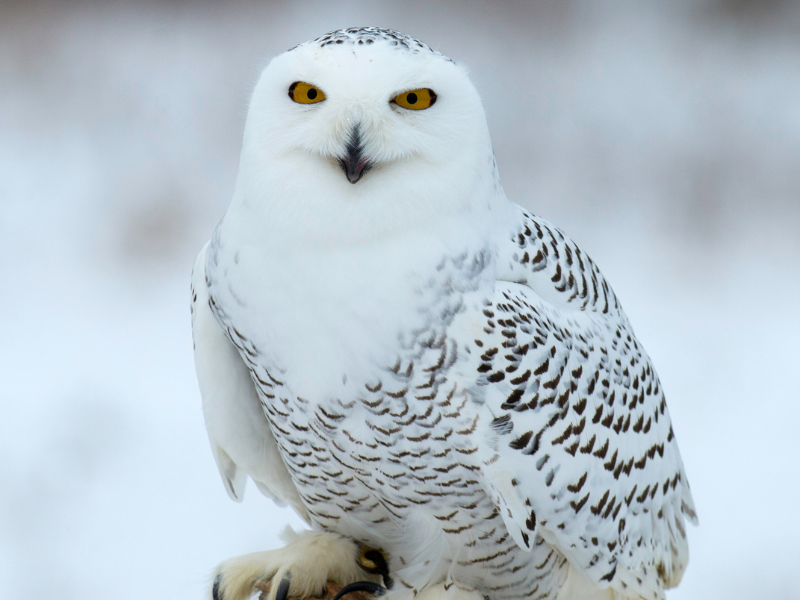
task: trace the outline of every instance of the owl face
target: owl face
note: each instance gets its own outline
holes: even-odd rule
[[[389,220],[401,223],[430,218],[432,213],[453,210],[465,203],[478,179],[491,178],[491,147],[481,100],[463,68],[414,39],[395,32],[373,29],[337,31],[299,46],[273,59],[262,74],[253,95],[245,131],[239,185],[252,201],[272,207],[275,215],[303,211],[303,207],[323,211],[353,211],[352,220],[367,219],[374,226],[385,228]]]

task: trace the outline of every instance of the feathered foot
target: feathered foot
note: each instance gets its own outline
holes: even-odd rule
[[[352,540],[334,533],[309,531],[294,535],[286,546],[280,549],[253,553],[232,558],[225,561],[218,567],[211,592],[212,600],[245,600],[257,590],[261,590],[264,600],[304,600],[311,597],[324,598],[331,590],[329,582],[343,587],[338,592],[349,593],[346,586],[357,583],[363,584],[350,589],[364,591],[374,595],[384,589],[378,583],[383,579],[389,585],[388,572],[385,559],[379,551],[361,548]],[[344,600],[352,600],[350,595]]]
[[[347,600],[373,600],[377,597],[382,596],[385,592],[385,588],[377,584],[365,581],[361,581],[345,586],[341,586],[334,583],[328,582],[324,593],[313,600],[339,600],[345,596]],[[268,600],[271,587],[269,583],[265,582],[261,582],[255,586],[261,593],[258,600]],[[279,590],[277,600],[281,600],[281,594]]]

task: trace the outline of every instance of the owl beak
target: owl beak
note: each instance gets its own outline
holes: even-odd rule
[[[345,154],[339,158],[339,163],[345,174],[348,180],[352,184],[356,184],[372,166],[371,162],[363,155],[363,147],[361,141],[360,128],[358,124],[352,128],[347,145],[345,149]]]

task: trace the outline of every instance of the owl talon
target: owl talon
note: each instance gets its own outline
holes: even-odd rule
[[[222,600],[220,593],[220,587],[222,575],[221,573],[216,575],[213,583],[212,592],[212,600]]]
[[[281,580],[276,593],[275,600],[287,600],[289,592],[291,581],[291,574],[287,573]]]
[[[375,581],[379,581],[379,575],[366,573],[359,561],[357,543],[339,534],[309,531],[298,534],[291,532],[287,536],[287,545],[280,549],[248,554],[226,560],[219,567],[208,597],[212,600],[248,600],[256,590],[261,590],[263,599],[274,600],[298,600],[330,598],[334,595],[333,589],[328,593],[329,584],[338,589],[340,585],[367,579],[372,575]]]
[[[393,581],[390,577],[388,563],[385,555],[381,550],[367,547],[362,547],[360,551],[358,561],[361,568],[368,573],[381,576],[386,590],[392,589],[393,585]]]
[[[383,596],[386,592],[386,589],[380,585],[369,581],[357,581],[344,586],[340,589],[334,597],[333,600],[339,600],[344,596],[352,592],[360,591],[369,593],[377,597]]]

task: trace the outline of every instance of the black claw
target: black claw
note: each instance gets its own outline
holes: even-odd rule
[[[333,600],[340,600],[343,596],[352,592],[361,591],[367,592],[377,597],[383,596],[387,590],[380,585],[366,580],[349,584],[341,588],[338,593],[334,596]]]
[[[389,574],[389,569],[387,561],[382,551],[371,548],[364,548],[359,558],[359,563],[362,569],[372,574],[380,575],[383,579],[384,587],[388,590],[392,589],[393,585],[393,581]]]
[[[219,590],[221,582],[221,573],[215,577],[212,589],[212,596],[213,600],[222,600],[222,596],[220,594],[220,590]]]
[[[278,587],[275,600],[287,600],[290,586],[291,582],[291,576],[287,574],[287,575],[283,577]]]

